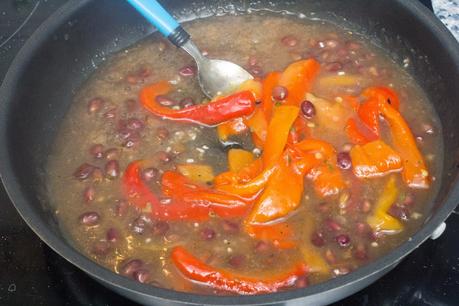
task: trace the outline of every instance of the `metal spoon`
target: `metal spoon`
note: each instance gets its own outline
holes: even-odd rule
[[[207,97],[212,98],[218,95],[232,91],[239,85],[245,81],[253,78],[251,74],[241,67],[231,62],[222,60],[210,59],[203,55],[192,41],[190,36],[170,14],[155,0],[126,0],[149,21],[167,38],[175,45],[181,48],[194,58],[197,63],[199,83],[202,90]]]

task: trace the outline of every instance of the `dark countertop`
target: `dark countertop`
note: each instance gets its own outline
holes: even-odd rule
[[[24,223],[10,202],[2,186],[0,186],[0,204],[2,209],[0,215],[0,305],[110,305],[108,306],[135,304],[106,289],[48,248]],[[447,228],[444,234],[435,241],[429,240],[412,253],[391,272],[371,286],[335,305],[459,305],[459,244],[457,240],[459,233],[459,214],[457,208],[447,221]],[[38,25],[66,0],[0,0],[0,79],[2,79],[10,62],[18,50]],[[19,27],[20,29],[11,39],[7,40]]]

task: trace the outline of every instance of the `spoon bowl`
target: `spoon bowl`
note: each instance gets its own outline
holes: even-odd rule
[[[217,59],[210,59],[202,55],[202,54],[193,43],[191,40],[189,40],[181,47],[194,58],[197,64],[198,72],[199,84],[202,90],[207,97],[212,98],[235,90],[239,85],[248,80],[254,77],[247,71],[238,65],[228,61]]]
[[[167,11],[155,0],[126,0],[148,20],[157,27],[159,31],[175,45],[181,48],[194,58],[196,62],[198,70],[199,85],[206,96],[211,99],[215,97],[232,91],[245,81],[253,78],[251,74],[241,67],[234,63],[228,61],[216,59],[209,59],[203,55],[192,41],[189,35]]]

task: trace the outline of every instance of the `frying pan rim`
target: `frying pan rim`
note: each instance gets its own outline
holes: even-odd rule
[[[98,280],[132,293],[139,294],[147,298],[153,297],[168,302],[173,301],[185,304],[240,305],[254,305],[268,303],[276,303],[315,295],[330,294],[335,290],[339,290],[344,288],[389,268],[395,265],[428,238],[432,233],[449,215],[457,205],[454,198],[459,197],[459,183],[456,177],[446,201],[434,216],[417,232],[408,240],[387,254],[347,275],[305,288],[276,293],[258,295],[254,296],[214,296],[180,292],[151,286],[139,283],[117,274],[97,264],[79,252],[52,231],[46,223],[35,213],[31,207],[34,203],[28,202],[22,192],[16,176],[11,165],[10,153],[7,147],[7,117],[14,94],[17,82],[35,51],[61,26],[76,12],[95,0],[70,0],[49,17],[30,37],[13,60],[6,74],[0,89],[0,162],[0,177],[9,197],[21,216],[32,230],[52,249],[62,257],[80,269]],[[459,45],[452,35],[438,19],[417,1],[391,0],[403,6],[422,23],[430,24],[432,35],[436,35],[441,41],[443,46],[453,58],[456,64],[456,70],[459,71]]]

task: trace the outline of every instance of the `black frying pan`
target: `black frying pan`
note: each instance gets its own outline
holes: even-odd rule
[[[459,45],[441,23],[432,14],[416,1],[396,0],[362,0],[348,1],[336,0],[314,1],[248,1],[238,0],[198,1],[176,0],[164,1],[165,6],[183,20],[195,18],[194,11],[200,8],[201,16],[210,15],[218,6],[234,11],[243,11],[250,7],[300,12],[308,16],[314,11],[315,16],[347,24],[364,33],[375,35],[375,41],[397,54],[395,61],[408,56],[413,64],[412,72],[429,96],[442,122],[445,153],[440,191],[432,204],[432,212],[422,228],[409,240],[385,256],[348,275],[306,288],[268,295],[223,297],[181,293],[140,284],[112,272],[96,264],[73,248],[62,236],[45,199],[41,197],[43,190],[44,167],[57,129],[71,102],[73,93],[107,54],[126,47],[150,33],[153,29],[122,0],[71,0],[40,27],[24,46],[10,67],[0,91],[0,171],[2,180],[14,204],[26,222],[47,244],[63,257],[107,286],[121,294],[142,303],[175,305],[196,304],[244,305],[265,304],[309,304],[316,305],[330,303],[345,297],[367,286],[390,270],[404,257],[430,236],[440,223],[444,221],[459,201],[459,185],[458,181],[459,163]]]

